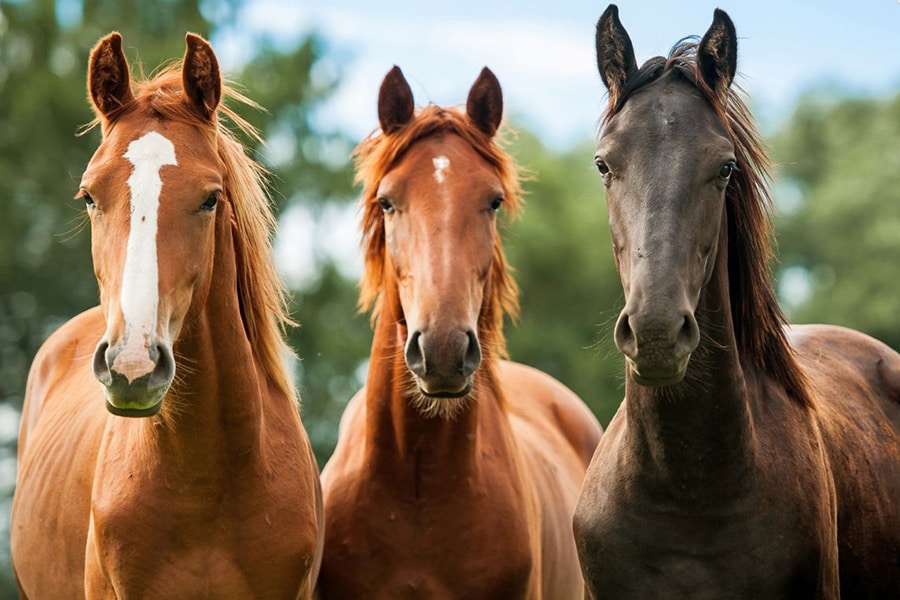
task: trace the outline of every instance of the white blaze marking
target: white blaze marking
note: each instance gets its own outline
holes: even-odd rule
[[[438,183],[441,184],[445,181],[445,176],[444,172],[450,165],[450,160],[444,155],[433,158],[433,164],[435,168],[434,176]]]
[[[148,350],[155,333],[158,305],[157,223],[162,182],[159,172],[162,166],[177,165],[173,144],[161,134],[152,131],[130,143],[127,151],[123,156],[135,166],[127,182],[131,192],[131,207],[130,226],[121,291],[121,307],[125,323],[125,345],[115,360],[114,369],[132,380],[152,371],[154,366],[150,359]]]

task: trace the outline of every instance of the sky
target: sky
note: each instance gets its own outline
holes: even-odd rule
[[[560,150],[594,135],[606,93],[596,70],[594,36],[596,21],[608,4],[577,0],[517,0],[513,1],[457,0],[451,3],[354,0],[249,0],[238,17],[242,35],[268,36],[287,45],[309,32],[319,32],[327,42],[325,68],[340,69],[342,85],[317,116],[320,126],[341,131],[358,141],[377,125],[376,98],[383,75],[397,64],[409,80],[417,103],[460,104],[483,66],[490,66],[502,84],[507,117],[537,133],[547,145]],[[725,9],[734,21],[739,39],[738,82],[748,94],[765,132],[785,121],[803,92],[827,87],[851,94],[888,95],[900,89],[900,1],[896,0],[751,0],[716,3],[703,1],[623,0],[618,3],[621,20],[631,37],[639,63],[668,51],[675,42],[686,35],[702,35],[710,25],[714,7]],[[213,41],[226,69],[240,61],[242,43],[237,36],[225,34]]]

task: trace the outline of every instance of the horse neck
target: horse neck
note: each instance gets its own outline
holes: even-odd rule
[[[169,448],[171,452],[188,456],[194,469],[199,461],[231,461],[237,455],[246,456],[261,449],[263,421],[266,409],[281,405],[296,413],[293,402],[275,389],[258,362],[245,329],[237,289],[237,263],[230,214],[224,209],[217,217],[216,248],[207,297],[195,300],[185,319],[181,336],[174,349],[176,360],[183,367],[168,398],[164,402],[160,426],[152,428],[161,446]]]
[[[684,486],[687,482],[693,490],[706,485],[721,487],[729,480],[740,483],[744,467],[752,461],[752,428],[745,376],[738,351],[732,315],[728,281],[727,228],[723,217],[714,272],[701,293],[696,315],[701,331],[700,343],[693,354],[684,380],[678,385],[660,388],[637,385],[629,372],[626,378],[626,400],[629,443],[645,474],[667,488],[673,484]]]
[[[367,463],[387,476],[418,485],[429,466],[440,465],[442,475],[433,482],[452,485],[454,480],[450,473],[470,473],[477,470],[477,458],[488,444],[497,455],[510,451],[510,438],[492,368],[485,360],[476,375],[475,397],[455,418],[423,417],[410,403],[408,394],[412,386],[403,351],[407,332],[402,323],[401,312],[396,294],[388,292],[382,300],[382,310],[376,323],[366,387],[366,449]]]

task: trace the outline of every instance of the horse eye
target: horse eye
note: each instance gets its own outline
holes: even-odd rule
[[[201,205],[200,210],[208,212],[213,211],[218,202],[221,192],[217,191],[210,194],[207,198]]]
[[[76,196],[76,199],[80,199],[84,201],[87,208],[92,208],[96,206],[94,200],[90,194],[82,188]]]
[[[504,200],[503,196],[497,196],[491,201],[490,205],[490,209],[494,212],[498,212]]]
[[[722,165],[718,174],[718,177],[723,180],[728,180],[734,171],[736,167],[735,161],[729,161]]]
[[[602,176],[605,176],[611,172],[607,164],[601,159],[597,159],[595,162],[597,168],[599,172]]]
[[[395,210],[389,199],[383,197],[379,197],[378,200],[379,204],[385,213],[391,213]]]

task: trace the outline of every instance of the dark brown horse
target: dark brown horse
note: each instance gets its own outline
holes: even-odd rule
[[[681,42],[667,58],[657,57],[639,67],[614,5],[599,20],[596,39],[599,70],[609,93],[609,104],[595,160],[605,186],[614,252],[626,302],[615,328],[615,342],[626,358],[625,401],[609,426],[588,471],[573,524],[586,583],[596,599],[900,598],[900,354],[861,333],[828,325],[787,327],[770,281],[771,237],[767,180],[770,165],[746,107],[731,84],[736,70],[736,34],[730,18],[719,9],[700,43]]]
[[[411,89],[396,66],[383,81],[378,102],[381,133],[362,142],[356,153],[359,180],[363,185],[363,239],[366,263],[360,304],[374,307],[375,331],[366,386],[351,401],[342,420],[338,447],[323,472],[326,524],[325,550],[317,591],[322,599],[581,599],[583,586],[571,530],[571,518],[583,475],[602,430],[585,405],[569,390],[548,375],[504,359],[503,317],[517,308],[516,287],[507,269],[498,231],[498,210],[518,211],[521,198],[516,166],[494,139],[503,114],[501,90],[495,76],[486,68],[468,93],[467,114],[431,105],[415,113]]]
[[[272,265],[270,241],[274,221],[259,169],[218,115],[223,114],[241,126],[240,118],[219,103],[223,95],[243,99],[222,84],[216,56],[206,41],[189,33],[184,62],[147,81],[132,82],[118,33],[102,38],[90,56],[88,88],[104,138],[82,177],[80,193],[91,221],[93,259],[102,304],[73,318],[47,339],[34,361],[28,380],[19,441],[19,474],[11,521],[12,562],[23,599],[192,599],[196,598],[293,600],[310,597],[322,548],[321,499],[317,468],[297,410],[297,398],[286,365],[282,326],[287,320],[282,286]]]

